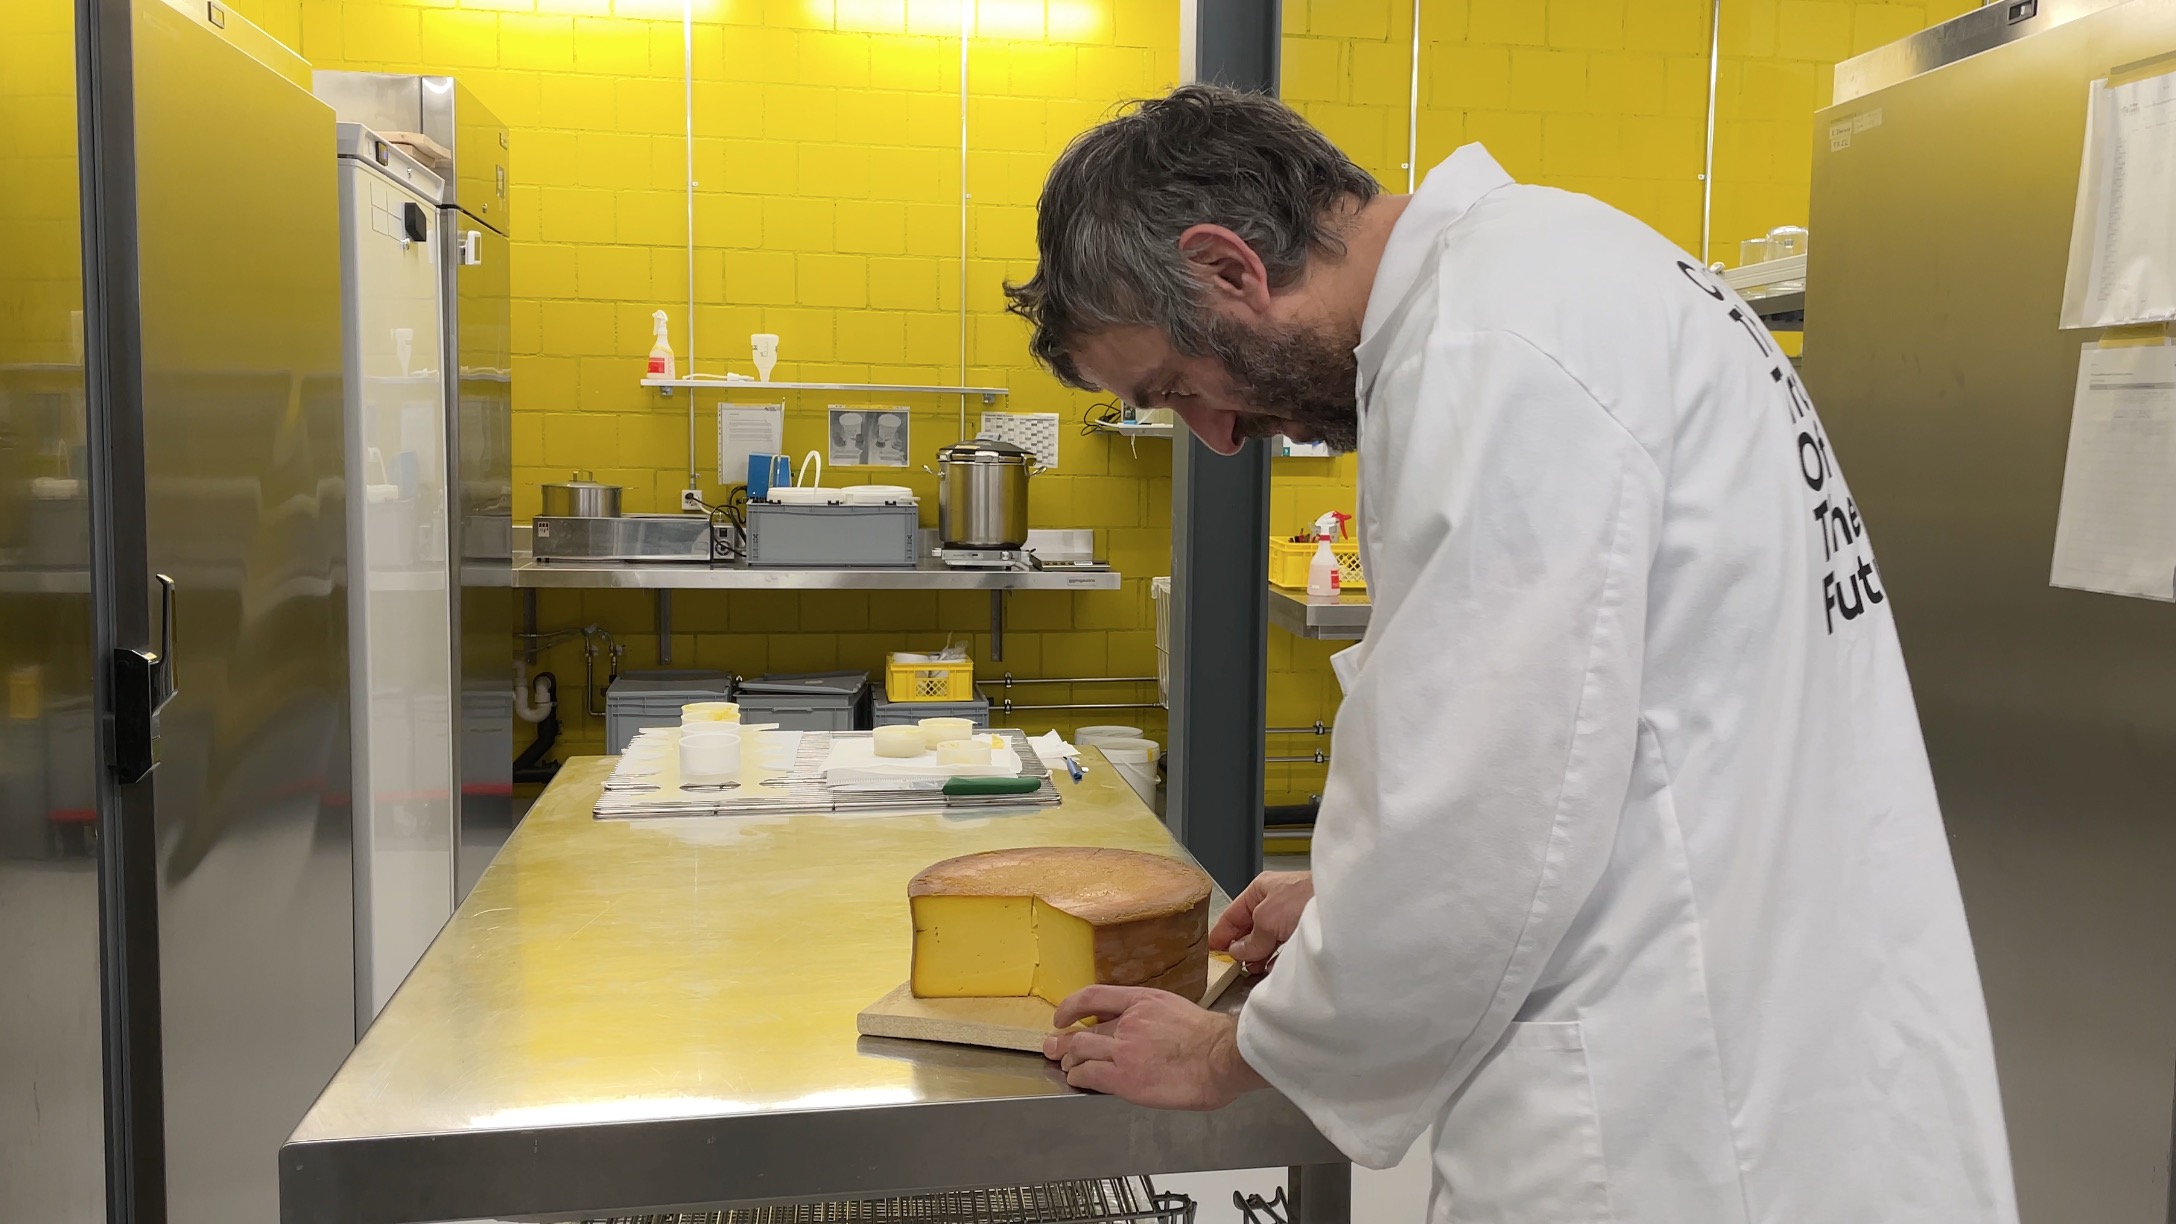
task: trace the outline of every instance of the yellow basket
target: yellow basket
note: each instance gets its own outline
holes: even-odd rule
[[[887,662],[886,695],[889,701],[896,703],[925,702],[963,702],[975,700],[974,667],[972,660],[899,662],[895,656]]]
[[[1270,542],[1269,565],[1269,581],[1276,586],[1305,591],[1308,584],[1308,572],[1317,546],[1316,542],[1298,543],[1286,539],[1272,538]],[[1366,583],[1361,567],[1358,541],[1331,541],[1332,551],[1341,568],[1341,590],[1365,590]]]

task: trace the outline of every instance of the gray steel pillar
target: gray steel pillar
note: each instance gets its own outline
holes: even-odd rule
[[[1238,456],[1220,457],[1188,434],[1174,442],[1172,648],[1167,819],[1175,835],[1228,892],[1237,893],[1261,868],[1266,673],[1269,452],[1264,442],[1250,442]],[[1182,77],[1276,94],[1282,21],[1280,0],[1186,0],[1182,5]]]

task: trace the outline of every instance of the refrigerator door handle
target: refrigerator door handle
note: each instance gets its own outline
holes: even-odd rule
[[[161,618],[158,651],[149,651],[133,648],[116,648],[113,657],[113,772],[123,785],[140,781],[157,765],[159,754],[159,721],[161,713],[177,692],[174,662],[176,611],[176,584],[170,576],[158,573]]]

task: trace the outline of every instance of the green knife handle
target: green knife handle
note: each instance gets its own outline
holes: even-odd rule
[[[943,787],[943,794],[949,797],[978,797],[1024,795],[1037,792],[1041,786],[1041,779],[1030,777],[955,777],[948,780]]]

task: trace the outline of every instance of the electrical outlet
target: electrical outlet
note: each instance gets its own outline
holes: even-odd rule
[[[705,509],[703,502],[701,490],[697,489],[683,490],[679,507],[684,511],[701,511]]]

